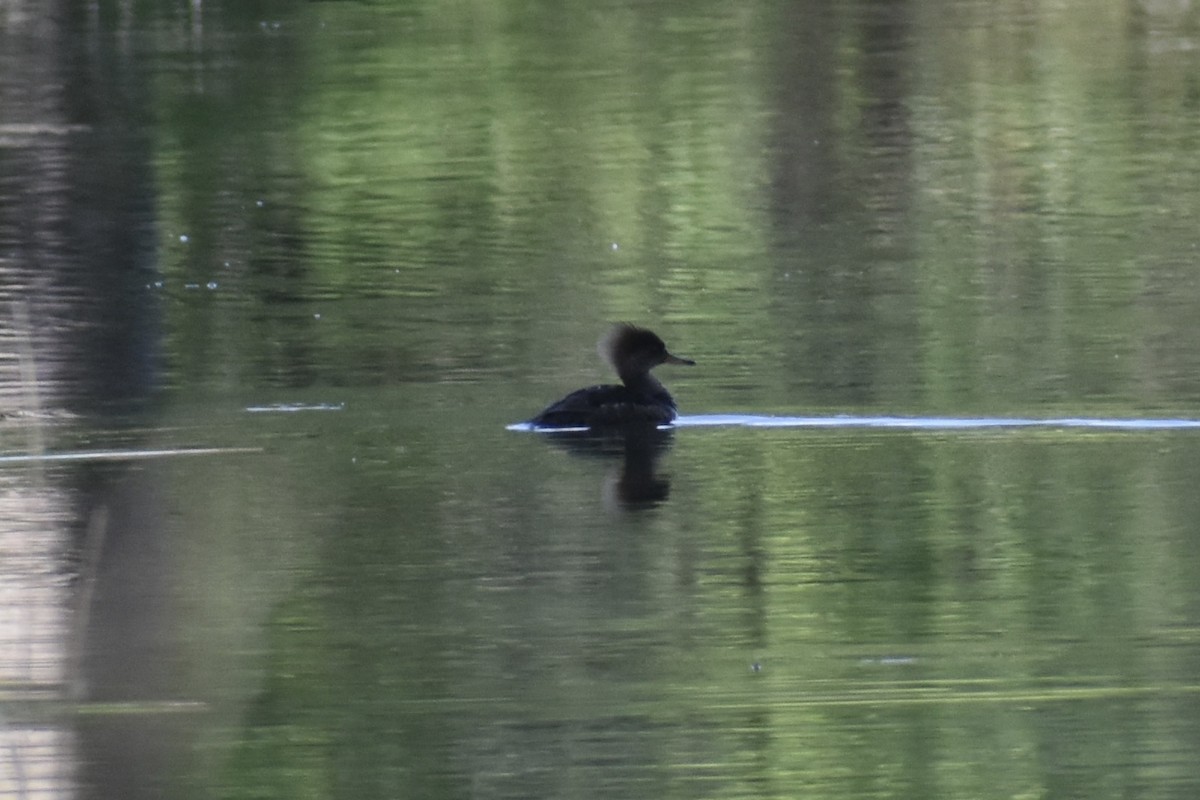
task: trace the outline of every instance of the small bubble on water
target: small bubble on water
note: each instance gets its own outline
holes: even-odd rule
[[[256,201],[256,206],[260,208],[264,207],[265,203],[262,199],[260,199]]]
[[[619,244],[615,242],[614,242],[612,243],[611,244],[611,251],[615,251],[619,250]]]
[[[321,314],[319,313],[314,313],[313,316],[314,319],[319,320],[321,319]]]
[[[184,233],[179,236],[179,241],[182,243],[187,243],[190,241],[190,237]]]

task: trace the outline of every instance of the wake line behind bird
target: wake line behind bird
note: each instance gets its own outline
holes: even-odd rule
[[[1184,418],[1151,418],[1059,417],[1049,418],[878,416],[835,415],[831,416],[780,416],[718,414],[684,416],[676,417],[674,427],[708,427],[719,426],[807,428],[880,428],[918,430],[972,430],[1018,428],[1058,428],[1144,431],[1149,430],[1177,430],[1200,429],[1200,419]]]

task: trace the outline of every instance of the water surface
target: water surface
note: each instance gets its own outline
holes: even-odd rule
[[[1194,797],[1200,789],[1200,566],[1198,502],[1200,116],[1195,9],[1185,3],[1066,2],[1038,8],[964,2],[483,4],[198,2],[165,6],[61,0],[0,10],[0,674],[0,789],[18,796],[213,797]],[[650,436],[539,436],[509,429],[567,391],[608,379],[593,344],[617,319],[651,326],[697,368],[659,371],[682,407],[677,426]]]

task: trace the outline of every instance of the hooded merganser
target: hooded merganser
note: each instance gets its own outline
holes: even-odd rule
[[[676,416],[676,406],[673,398],[660,382],[649,373],[651,369],[663,363],[693,365],[694,361],[672,355],[659,337],[649,330],[625,323],[617,325],[598,343],[598,353],[617,373],[624,385],[599,385],[577,390],[549,406],[529,422],[535,426],[555,428],[589,428],[643,424],[661,425],[671,422]]]

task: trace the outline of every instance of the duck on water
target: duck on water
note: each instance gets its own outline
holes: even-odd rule
[[[674,399],[666,389],[649,371],[660,364],[695,365],[694,361],[673,355],[667,349],[662,339],[649,330],[628,323],[616,325],[599,343],[597,350],[602,359],[612,367],[622,381],[621,385],[598,385],[574,391],[546,408],[528,422],[539,428],[600,428],[637,425],[660,425],[669,423],[675,419],[677,411]]]

